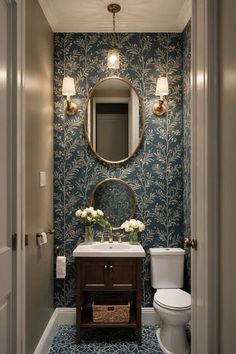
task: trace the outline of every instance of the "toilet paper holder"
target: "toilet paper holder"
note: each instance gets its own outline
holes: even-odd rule
[[[45,233],[48,235],[52,235],[56,232],[55,231],[54,229],[50,229]],[[37,233],[36,236],[37,238],[41,237],[41,233]]]
[[[50,235],[54,234],[55,232],[55,230],[54,229],[50,229],[46,232],[38,233],[36,235],[36,242],[38,246],[41,246],[47,243],[47,236]]]

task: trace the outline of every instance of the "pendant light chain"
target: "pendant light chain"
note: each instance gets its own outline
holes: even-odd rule
[[[119,69],[119,50],[117,49],[116,42],[116,37],[115,18],[115,14],[121,10],[121,8],[119,4],[111,3],[113,4],[111,4],[107,6],[107,10],[113,15],[113,24],[112,43],[112,49],[109,49],[108,51],[107,60],[107,64],[109,69]]]
[[[113,12],[113,47],[116,47],[116,43],[115,30],[115,12]]]

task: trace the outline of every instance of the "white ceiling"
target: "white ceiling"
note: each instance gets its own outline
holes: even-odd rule
[[[122,10],[116,16],[116,32],[181,32],[187,23],[191,16],[191,0],[109,0],[38,0],[51,27],[54,32],[112,32],[112,14],[107,11],[107,5],[113,2],[120,4]]]

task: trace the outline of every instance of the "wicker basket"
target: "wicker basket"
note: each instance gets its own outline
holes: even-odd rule
[[[129,322],[130,318],[130,303],[127,298],[117,297],[112,296],[114,297],[106,298],[95,298],[92,305],[93,321],[94,322],[104,322],[113,323],[111,322],[125,323]]]

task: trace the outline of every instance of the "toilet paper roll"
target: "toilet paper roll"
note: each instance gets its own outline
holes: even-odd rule
[[[56,267],[56,278],[59,279],[64,279],[66,275],[66,257],[64,256],[57,256]]]
[[[41,236],[37,236],[37,242],[40,247],[43,243],[42,240],[42,236],[40,235]]]
[[[47,236],[46,232],[42,232],[41,235],[42,244],[43,244],[47,243]]]

